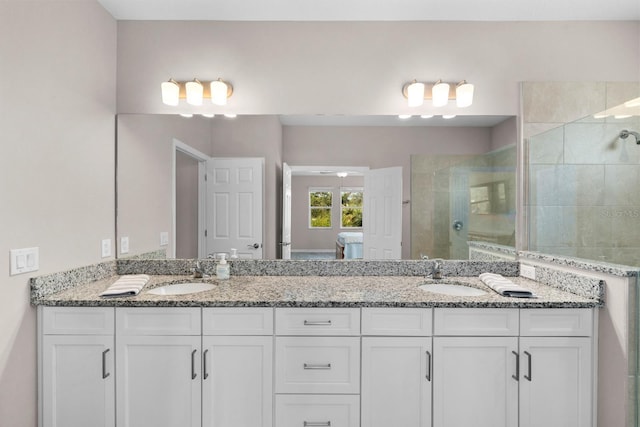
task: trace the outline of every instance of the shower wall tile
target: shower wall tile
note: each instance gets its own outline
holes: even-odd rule
[[[613,207],[609,209],[614,216],[612,223],[611,232],[611,243],[614,248],[631,248],[640,246],[640,206],[624,206],[620,207]]]
[[[603,165],[531,165],[529,169],[530,189],[529,204],[540,206],[579,206],[602,205],[605,199],[605,170]]]
[[[629,139],[623,140],[619,138],[619,134],[622,129],[620,124],[611,124],[597,123],[587,124],[581,123],[579,124],[569,124],[565,126],[565,136],[564,145],[565,149],[564,158],[565,163],[572,164],[625,164],[632,163],[637,164],[640,160],[640,152],[635,145],[629,145]]]
[[[617,106],[625,102],[640,96],[640,82],[607,82],[606,87],[606,107],[609,108]]]
[[[562,163],[564,160],[564,127],[558,127],[530,138],[528,142],[528,146],[529,164],[553,164]]]
[[[525,123],[569,123],[605,109],[606,101],[606,83],[602,82],[524,82],[522,88],[523,100],[523,119]]]
[[[605,186],[606,190],[605,199],[605,204],[613,207],[622,206],[640,205],[640,165],[607,165],[605,168]],[[620,218],[626,216],[632,216],[634,212],[613,211],[612,216]]]
[[[576,244],[579,249],[589,247],[594,248],[611,246],[612,219],[609,215],[609,208],[602,206],[582,206],[576,208],[575,212],[576,222]]]
[[[563,124],[559,123],[528,123],[524,122],[522,129],[522,136],[525,140],[542,134],[553,129],[562,128]]]
[[[530,240],[531,246],[542,252],[542,247],[570,248],[575,252],[576,242],[576,232],[577,228],[575,212],[577,211],[575,206],[532,206],[530,210],[531,214],[529,220]],[[560,254],[556,251],[549,253]]]

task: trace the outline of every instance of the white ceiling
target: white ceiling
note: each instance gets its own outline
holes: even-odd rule
[[[97,0],[118,20],[213,20],[236,21],[555,21],[588,20],[640,20],[640,0]]]
[[[286,126],[391,126],[395,127],[402,126],[410,127],[423,126],[474,127],[492,127],[500,123],[509,118],[509,116],[499,116],[485,115],[481,116],[459,115],[450,119],[445,119],[440,116],[436,116],[429,118],[422,118],[419,116],[413,116],[407,119],[402,119],[397,116],[377,116],[373,115],[365,116],[345,116],[335,115],[331,116],[323,115],[284,115],[280,117],[280,122]]]

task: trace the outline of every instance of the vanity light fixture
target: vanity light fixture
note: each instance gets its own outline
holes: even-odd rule
[[[191,105],[201,106],[204,99],[210,99],[213,104],[220,105],[226,105],[228,99],[233,93],[233,86],[229,83],[219,78],[212,81],[201,81],[196,78],[190,81],[177,81],[172,78],[161,84],[162,102],[167,105],[174,106],[178,105],[180,99],[186,99],[187,103]]]
[[[204,92],[204,88],[202,84],[199,80],[194,78],[193,81],[186,82],[185,86],[186,88],[186,99],[188,104],[198,106],[202,105]]]
[[[434,107],[438,107],[447,106],[449,98],[450,86],[448,83],[445,83],[439,80],[432,86],[432,102]]]
[[[408,106],[413,107],[421,106],[425,100],[431,100],[434,107],[439,107],[446,106],[450,100],[455,100],[457,107],[464,108],[472,105],[474,93],[474,85],[464,80],[456,84],[452,83],[447,83],[439,80],[434,83],[424,83],[414,80],[405,84],[402,89],[403,96],[408,99]]]

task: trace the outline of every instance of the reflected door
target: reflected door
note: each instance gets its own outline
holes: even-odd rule
[[[283,163],[283,213],[282,234],[280,243],[282,254],[281,259],[291,259],[291,206],[292,184],[292,173],[291,168],[287,163]]]
[[[263,184],[264,158],[213,158],[207,162],[207,226],[206,231],[207,255],[223,253],[230,254],[232,248],[236,248],[239,258],[252,259],[261,259],[263,255]]]
[[[401,259],[402,229],[402,167],[393,167],[368,171],[365,175],[363,221],[363,258],[368,259]]]

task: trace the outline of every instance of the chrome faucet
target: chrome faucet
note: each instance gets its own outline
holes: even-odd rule
[[[431,278],[437,280],[442,279],[442,268],[443,260],[441,259],[434,259],[433,262],[433,266],[430,274]]]
[[[201,265],[199,261],[196,261],[196,265],[194,269],[193,268],[194,274],[194,278],[204,278],[209,276],[205,273],[205,270]]]

